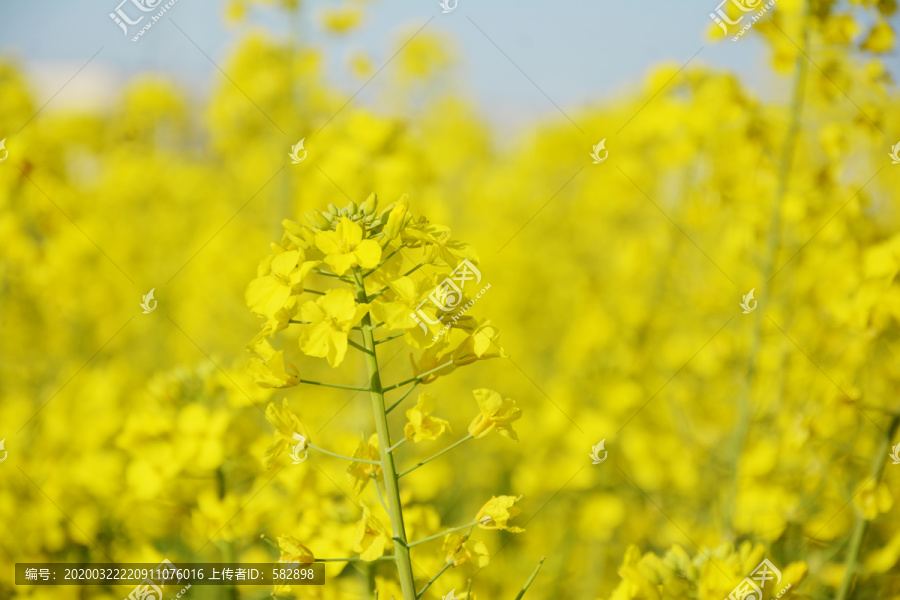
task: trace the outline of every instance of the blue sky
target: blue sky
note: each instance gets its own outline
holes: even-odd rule
[[[364,49],[379,67],[389,59],[400,36],[429,22],[425,31],[446,33],[456,41],[453,47],[458,56],[457,79],[465,83],[463,88],[498,128],[516,128],[536,117],[555,112],[554,102],[566,110],[638,87],[651,67],[666,62],[681,65],[702,48],[692,64],[702,64],[736,72],[761,98],[778,99],[787,93],[787,87],[768,67],[768,48],[752,35],[737,42],[710,42],[706,35],[711,23],[708,15],[717,3],[704,0],[629,2],[618,0],[531,2],[508,0],[459,0],[455,11],[443,15],[437,0],[375,0],[364,3],[367,17],[362,28],[339,38],[322,32],[318,16],[324,7],[341,5],[337,0],[308,0],[294,34],[301,43],[322,45],[329,58],[327,74],[350,97],[361,85],[346,69],[348,55]],[[290,27],[281,11],[267,8],[256,9],[241,27],[224,23],[224,2],[213,0],[180,0],[135,44],[108,17],[120,0],[81,0],[75,4],[48,0],[4,3],[0,9],[0,54],[20,60],[35,83],[40,103],[47,101],[94,53],[98,56],[50,103],[47,110],[78,104],[101,106],[115,97],[115,91],[136,74],[148,71],[165,74],[201,96],[223,76],[203,53],[222,66],[237,40],[252,26],[262,26],[276,35],[286,35]],[[896,78],[900,76],[900,64],[896,53],[886,59]],[[204,52],[199,52],[169,20],[174,20]],[[377,94],[360,96],[359,102],[373,101]],[[380,76],[369,86],[376,92],[379,82]]]

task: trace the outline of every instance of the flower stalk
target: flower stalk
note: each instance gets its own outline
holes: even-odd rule
[[[381,465],[381,461],[370,460],[359,458],[355,458],[330,451],[307,442],[306,447],[308,448],[327,455],[345,460],[350,462],[354,462],[370,464]]]
[[[391,444],[384,399],[384,392],[382,388],[371,319],[371,315],[367,314],[362,319],[362,334],[364,346],[368,351],[365,355],[369,379],[369,388],[377,432],[383,477],[395,548],[394,557],[397,567],[400,584],[404,600],[416,600],[417,596],[401,507],[398,478],[393,456],[390,452]],[[354,274],[358,301],[363,304],[369,303],[360,270],[356,267]]]
[[[427,537],[408,544],[409,548],[434,540],[463,529],[470,528],[478,524],[474,521],[445,531],[444,532]]]
[[[446,453],[467,441],[474,438],[471,434],[467,434],[466,436],[430,457],[403,471],[397,477],[402,477],[411,472]]]

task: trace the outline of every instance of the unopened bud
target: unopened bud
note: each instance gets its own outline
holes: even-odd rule
[[[397,203],[389,215],[387,223],[384,229],[386,236],[390,239],[394,239],[400,234],[407,216],[408,208],[408,195],[404,194]]]
[[[377,207],[377,196],[375,193],[371,193],[361,207],[362,211],[367,215],[372,215],[375,211]]]

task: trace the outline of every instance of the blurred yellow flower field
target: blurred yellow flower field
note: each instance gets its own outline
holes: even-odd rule
[[[0,599],[126,599],[134,586],[16,586],[14,562],[326,562],[324,586],[191,586],[184,598],[481,599],[690,600],[810,598],[900,599],[900,156],[900,91],[885,64],[896,60],[895,1],[780,0],[742,36],[765,39],[769,76],[788,91],[785,103],[758,98],[733,74],[690,61],[636,74],[634,91],[534,122],[513,144],[504,143],[467,97],[437,86],[453,59],[446,38],[426,31],[405,31],[383,76],[365,55],[348,57],[360,77],[393,77],[389,110],[373,110],[339,92],[326,78],[324,52],[315,45],[252,30],[231,51],[215,90],[200,103],[165,78],[139,73],[108,110],[43,113],[22,61],[0,55],[0,131],[8,156],[0,165],[0,558]],[[218,8],[235,24],[255,9],[290,19],[319,19],[331,36],[352,37],[371,6],[348,1],[316,13],[296,1],[239,0]],[[722,30],[759,2],[735,0],[721,8],[725,26],[710,21],[710,45],[734,43]],[[302,162],[287,155],[305,132]],[[153,310],[141,309],[141,299],[153,289]],[[590,459],[600,441],[607,460]]]

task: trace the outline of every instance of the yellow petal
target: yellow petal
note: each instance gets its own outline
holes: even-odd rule
[[[291,295],[291,287],[279,282],[274,276],[269,275],[252,280],[249,284],[245,294],[246,303],[251,310],[257,314],[270,317],[283,307]]]
[[[360,225],[352,221],[346,217],[341,217],[341,220],[337,228],[337,236],[349,245],[350,250],[354,248],[362,241],[362,229]]]
[[[315,242],[318,249],[327,255],[341,252],[340,238],[337,232],[333,231],[326,231],[322,232],[317,232],[315,236]]]
[[[349,269],[358,264],[357,256],[353,253],[347,253],[345,254],[327,254],[324,260],[332,269],[337,275],[342,275],[348,271]]]
[[[364,268],[373,268],[377,266],[381,259],[382,251],[381,246],[374,240],[368,239],[361,242],[356,248],[354,254],[360,266]]]

